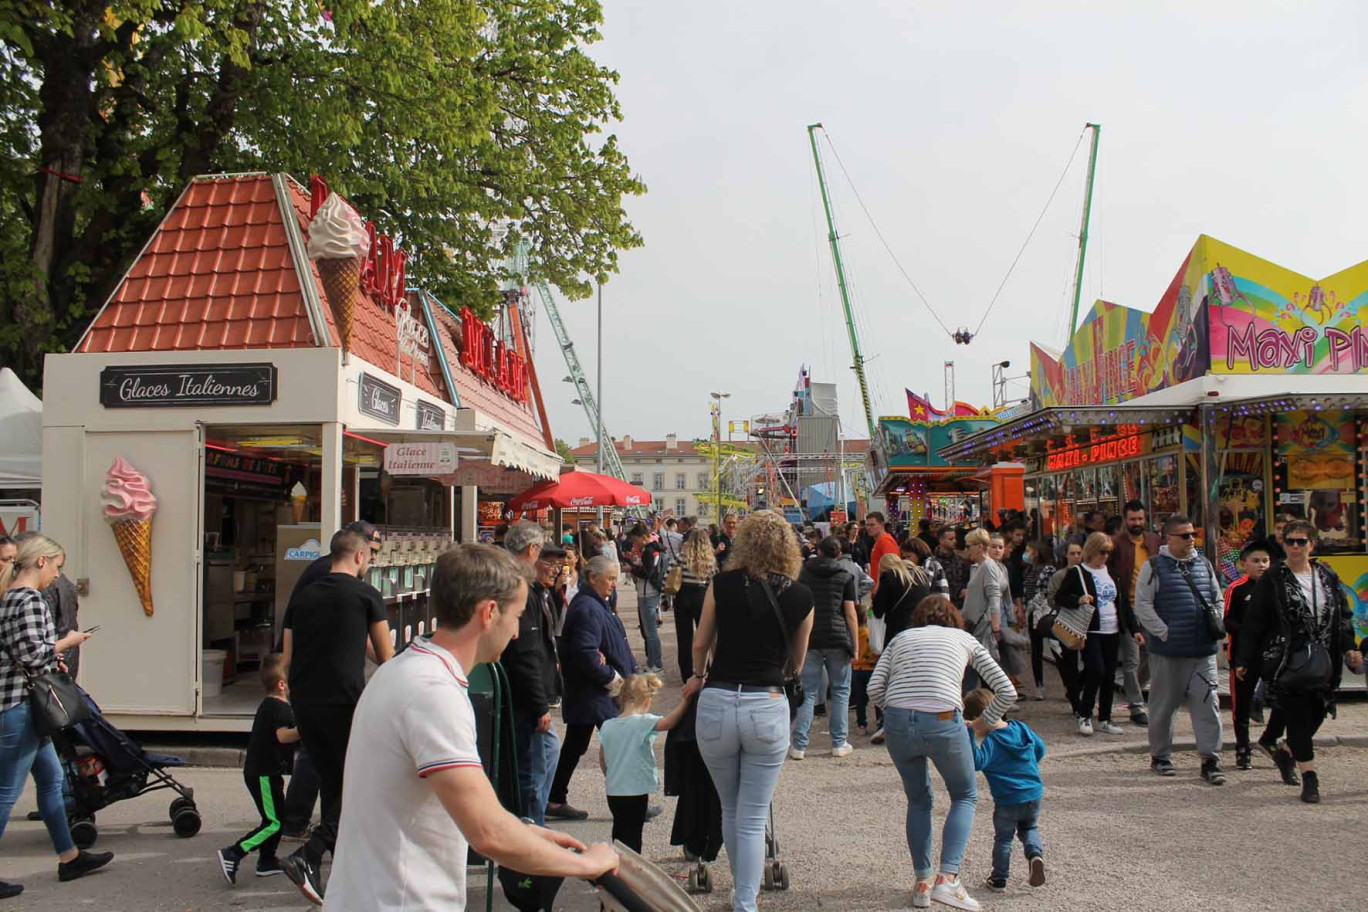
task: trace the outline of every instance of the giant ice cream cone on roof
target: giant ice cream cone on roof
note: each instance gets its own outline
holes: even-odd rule
[[[369,251],[369,239],[361,216],[338,194],[333,193],[322,203],[309,225],[308,256],[315,261],[335,320],[342,350],[349,350],[359,293],[362,262]]]
[[[151,493],[147,478],[121,457],[117,457],[107,475],[101,499],[104,517],[110,524],[146,616],[152,616],[154,612],[151,579],[151,541],[152,521],[158,506],[156,497]]]

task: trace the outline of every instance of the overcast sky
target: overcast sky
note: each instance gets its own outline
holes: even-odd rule
[[[623,255],[621,273],[604,286],[604,420],[613,436],[706,435],[709,391],[729,391],[728,419],[783,409],[801,365],[810,365],[814,379],[839,381],[842,425],[850,436],[866,436],[805,129],[820,120],[893,251],[949,329],[976,326],[1090,120],[1103,124],[1082,313],[1098,297],[1150,311],[1201,232],[1318,279],[1366,258],[1364,154],[1368,144],[1368,8],[1360,4],[1155,3],[1133,4],[1048,2],[972,4],[803,0],[671,3],[605,0],[605,39],[592,53],[619,72],[624,119],[615,132],[650,192],[627,206],[647,246]],[[970,346],[956,346],[925,309],[880,244],[826,144],[822,143],[877,414],[906,414],[904,386],[943,400],[942,363],[955,360],[957,398],[987,404],[992,363],[1010,359],[1014,376],[1029,368],[1028,339],[1058,346],[1064,338],[1087,159],[1085,139],[1056,197],[981,332]],[[549,325],[541,315],[537,331],[537,363],[554,433],[573,444],[591,429],[573,394]],[[594,304],[561,300],[561,310],[592,383],[595,361]]]

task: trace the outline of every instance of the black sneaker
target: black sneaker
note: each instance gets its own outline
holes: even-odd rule
[[[1044,885],[1046,881],[1045,865],[1043,856],[1037,855],[1029,858],[1030,872],[1028,883],[1031,887],[1039,887]]]
[[[281,866],[285,874],[296,886],[304,897],[314,904],[321,906],[323,902],[323,890],[318,869],[305,857],[302,851],[296,851],[281,861]]]
[[[24,889],[22,885],[0,881],[0,899],[7,899],[15,897],[23,893]]]
[[[1220,786],[1225,784],[1226,779],[1217,758],[1213,757],[1203,758],[1200,775],[1203,780],[1214,786]]]
[[[1273,752],[1272,758],[1280,773],[1283,783],[1290,786],[1297,786],[1301,784],[1294,758],[1285,747],[1279,746],[1277,750]]]
[[[1176,775],[1176,771],[1173,765],[1169,759],[1165,758],[1152,757],[1151,764],[1151,770],[1158,775],[1164,777],[1172,777]]]
[[[59,862],[59,882],[67,882],[80,878],[110,863],[114,856],[111,852],[93,853],[81,850],[76,858],[69,862]]]
[[[231,885],[235,885],[237,872],[244,855],[235,845],[218,850],[217,857],[225,880]]]
[[[1236,757],[1235,766],[1237,770],[1243,771],[1252,769],[1252,753],[1249,748],[1236,750]]]
[[[1149,723],[1148,713],[1143,710],[1131,711],[1130,719],[1132,724],[1141,727],[1147,727]]]
[[[1301,801],[1308,804],[1316,804],[1320,803],[1320,795],[1318,787],[1318,777],[1316,771],[1308,771],[1302,775],[1302,788],[1300,798]]]
[[[990,891],[997,892],[1005,892],[1007,885],[1007,878],[1000,878],[989,875],[985,881],[985,885]]]
[[[547,818],[565,820],[583,820],[588,818],[588,812],[575,808],[567,803],[547,804],[544,816]]]
[[[266,877],[284,874],[284,870],[277,858],[258,858],[255,873],[257,877]]]

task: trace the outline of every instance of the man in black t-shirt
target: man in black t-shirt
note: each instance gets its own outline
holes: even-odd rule
[[[285,838],[306,838],[319,790],[319,779],[306,749],[301,748],[295,752],[294,768],[280,816]],[[307,587],[330,574],[332,559],[331,554],[323,554],[306,568],[296,582],[291,594],[291,604]],[[372,561],[379,554],[383,544],[380,532],[374,524],[360,519],[348,524],[343,529],[361,533],[367,540]],[[277,645],[277,651],[284,653],[283,634]],[[367,652],[369,658],[375,659],[368,641]]]
[[[316,903],[323,901],[319,870],[324,852],[333,852],[340,815],[344,761],[354,712],[363,688],[367,641],[371,642],[377,663],[382,663],[394,655],[383,599],[377,590],[362,580],[369,568],[371,553],[367,539],[359,532],[343,530],[335,534],[330,542],[331,572],[292,598],[284,620],[283,651],[289,662],[289,687],[301,738],[320,779],[322,806],[321,821],[306,844],[282,862],[285,872],[307,898]]]

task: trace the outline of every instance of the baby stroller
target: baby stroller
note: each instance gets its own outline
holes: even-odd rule
[[[202,822],[194,801],[193,789],[182,785],[165,770],[185,766],[183,758],[145,752],[140,745],[104,718],[97,704],[82,691],[92,715],[52,738],[66,772],[68,791],[66,797],[71,834],[77,846],[84,849],[94,845],[99,836],[94,814],[114,803],[162,789],[173,789],[178,795],[170,804],[169,817],[177,837],[190,838],[199,832]]]

